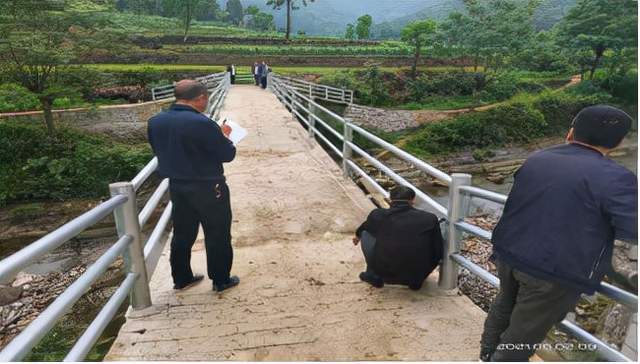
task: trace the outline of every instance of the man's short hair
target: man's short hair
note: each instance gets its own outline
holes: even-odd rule
[[[178,100],[193,100],[197,98],[202,95],[207,95],[208,91],[207,87],[202,83],[198,81],[194,80],[181,80],[176,86],[174,92],[175,98]]]
[[[611,149],[619,145],[620,143],[630,130],[633,120],[628,114],[621,110],[607,105],[596,105],[587,107],[580,111],[573,121],[571,125],[574,129],[574,140],[580,142],[594,146],[603,147]]]
[[[414,199],[416,195],[415,191],[411,188],[406,186],[399,185],[390,190],[390,199],[393,201],[409,201]]]

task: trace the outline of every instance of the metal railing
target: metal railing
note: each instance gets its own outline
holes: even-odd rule
[[[205,84],[210,91],[218,86],[223,81],[228,78],[227,72],[221,72],[196,78],[195,80],[199,81]],[[175,84],[171,84],[169,85],[160,86],[152,89],[152,100],[156,101],[160,100],[173,98],[174,94]]]
[[[279,82],[284,84],[307,96],[308,98],[320,99],[337,103],[348,104],[352,104],[354,101],[354,91],[314,83],[294,78],[291,78],[275,74],[270,76],[276,78]]]
[[[171,219],[172,203],[168,203],[145,242],[142,241],[142,230],[167,193],[170,181],[163,179],[140,211],[136,202],[138,190],[158,168],[157,158],[153,158],[130,182],[122,182],[110,184],[111,198],[10,256],[0,261],[0,283],[10,283],[20,271],[106,217],[113,212],[119,239],[103,254],[74,282],[67,288],[42,312],[0,352],[0,361],[20,361],[31,351],[54,326],[89,289],[121,255],[125,264],[125,277],[113,294],[64,359],[64,361],[82,361],[100,337],[128,296],[132,308],[138,310],[151,306],[151,296],[149,288],[149,279],[154,272],[166,242],[163,235]],[[217,115],[219,108],[227,94],[228,80],[218,80],[209,100],[208,115]],[[206,80],[212,80],[217,78],[210,77]]]
[[[313,86],[311,91],[300,87],[301,82],[292,82],[290,78],[272,75],[269,83],[271,89],[278,98],[307,129],[310,137],[316,137],[342,160],[342,167],[345,177],[356,175],[362,178],[371,189],[386,197],[389,193],[354,160],[354,153],[400,185],[411,186],[416,192],[417,198],[426,209],[447,220],[446,240],[444,252],[444,258],[440,267],[439,286],[443,289],[452,289],[457,288],[459,269],[463,268],[494,286],[499,287],[499,279],[489,272],[460,254],[460,248],[463,238],[463,233],[490,240],[491,232],[464,221],[468,204],[472,198],[480,198],[502,204],[506,202],[508,196],[471,186],[471,174],[455,174],[451,176],[365,130],[314,101],[317,98],[329,100],[316,94],[322,93],[315,91],[327,86],[317,85]],[[430,176],[449,186],[448,208],[443,206],[353,142],[356,135],[363,137],[368,141],[385,150]],[[598,354],[604,359],[614,361],[633,361],[617,350],[573,323],[565,319],[558,326],[564,331],[589,344],[596,344]],[[603,281],[598,292],[636,310],[638,301],[637,296]],[[338,142],[332,142],[330,138]]]

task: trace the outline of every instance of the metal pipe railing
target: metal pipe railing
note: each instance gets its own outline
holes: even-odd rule
[[[133,286],[137,277],[135,273],[129,273],[89,326],[87,328],[64,359],[64,362],[79,362],[83,360],[97,341],[113,318],[124,301],[127,297]]]
[[[0,352],[0,361],[20,361],[47,333],[55,324],[91,286],[125,250],[133,240],[132,236],[124,235],[115,244],[92,265],[70,286],[58,297],[40,314],[16,337]]]
[[[164,246],[162,238],[171,218],[172,203],[167,205],[153,230],[144,249],[141,241],[141,226],[146,223],[168,190],[169,184],[167,178],[161,182],[139,213],[136,204],[136,192],[158,168],[158,161],[155,157],[129,182],[110,184],[111,198],[19,251],[0,261],[0,280],[9,283],[19,271],[112,213],[114,214],[119,240],[102,255],[73,283],[61,294],[16,337],[0,353],[0,361],[12,361],[22,359],[48,332],[55,324],[107,269],[121,254],[124,258],[127,276],[65,358],[65,361],[81,361],[91,349],[128,295],[133,309],[141,309],[151,306],[148,276],[154,271]],[[210,99],[210,108],[214,111],[218,109],[225,97],[229,84],[223,74],[206,76],[198,79],[208,85],[215,85],[214,93]],[[154,89],[153,96],[157,98],[169,93],[173,94],[173,85]]]
[[[275,94],[303,123],[324,141],[328,143],[337,154],[342,156],[343,168],[347,177],[352,171],[362,178],[377,191],[386,196],[389,193],[351,159],[351,151],[356,152],[371,164],[398,183],[411,186],[411,184],[388,167],[354,144],[352,131],[356,132],[424,172],[448,184],[450,192],[448,210],[414,187],[418,197],[426,201],[431,206],[447,217],[449,227],[445,258],[441,267],[441,276],[440,287],[445,288],[454,288],[457,284],[457,267],[462,267],[498,288],[500,279],[462,255],[458,251],[462,238],[461,233],[468,233],[490,241],[492,232],[464,221],[466,208],[470,198],[477,197],[505,205],[508,196],[469,185],[472,179],[470,175],[456,175],[452,177],[365,130],[330,112],[326,113],[343,124],[345,131],[342,135],[332,128],[311,110],[313,106],[326,112],[324,108],[313,100],[316,88],[309,86],[307,82],[292,81],[284,82],[282,77],[273,76],[272,83]],[[618,361],[628,361],[629,359],[616,350],[571,322],[565,320],[558,326],[583,341],[597,345],[597,352],[605,359]],[[619,302],[637,309],[637,296],[603,281],[599,292]],[[329,142],[309,120],[314,120],[322,124],[329,132],[338,138],[342,137],[343,147],[342,151]],[[343,97],[342,91],[325,88],[320,92],[320,98],[331,101],[331,95]],[[305,107],[303,103],[297,100],[307,101],[309,108]],[[297,109],[307,112],[307,118]]]
[[[55,230],[15,253],[0,261],[0,282],[5,283],[9,283],[15,276],[18,272],[45,255],[79,234],[83,231],[101,220],[110,214],[118,207],[127,202],[127,196],[113,196],[113,197]]]
[[[164,244],[163,243],[162,236],[172,216],[172,204],[170,201],[165,208],[150,236],[145,244],[143,253],[147,272],[150,277],[154,272],[162,252]]]
[[[158,205],[164,196],[167,191],[169,187],[169,179],[164,179],[159,185],[151,196],[146,203],[142,210],[138,216],[140,226],[143,227],[151,216],[151,215]]]
[[[158,166],[158,161],[157,157],[154,157],[143,168],[132,180],[131,182],[134,186],[134,190],[137,191],[151,175],[151,174],[157,170]]]

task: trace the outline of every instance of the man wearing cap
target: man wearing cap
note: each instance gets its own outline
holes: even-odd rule
[[[223,164],[232,161],[236,154],[236,149],[228,138],[232,129],[227,125],[219,126],[203,114],[207,106],[208,91],[205,85],[194,80],[182,80],[175,85],[175,94],[176,102],[167,110],[152,117],[148,123],[148,137],[153,150],[158,159],[158,173],[163,178],[169,178],[172,207],[173,229],[173,237],[171,243],[170,260],[174,289],[179,290],[189,287],[203,279],[203,275],[193,274],[190,263],[192,247],[197,237],[200,224],[204,231],[208,276],[213,282],[214,291],[222,291],[239,284],[239,277],[230,275],[233,257],[230,228],[232,219],[230,204],[229,189],[225,181]]]
[[[493,303],[486,320],[481,342],[481,359],[485,361],[527,361],[553,325],[561,321],[575,306],[582,293],[592,294],[597,290],[604,275],[610,271],[614,239],[637,242],[637,177],[630,171],[608,158],[607,154],[620,144],[632,125],[631,117],[619,109],[603,105],[584,108],[574,119],[564,145],[556,146],[533,154],[515,174],[513,187],[504,208],[503,214],[492,235],[493,253],[500,280],[500,290]]]
[[[414,208],[415,190],[405,186],[398,186],[390,191],[391,205],[389,209],[376,209],[371,212],[366,220],[357,230],[353,242],[356,246],[360,242],[367,266],[365,271],[360,274],[360,279],[377,288],[383,287],[385,283],[392,284],[406,285],[413,290],[419,290],[427,277],[438,265],[442,258],[443,250],[443,242],[438,219],[434,214]]]

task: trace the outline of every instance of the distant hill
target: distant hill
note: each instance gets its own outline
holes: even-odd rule
[[[402,28],[411,21],[428,18],[443,20],[451,11],[464,11],[464,0],[315,0],[317,1],[295,11],[292,26],[294,33],[302,30],[311,35],[318,35],[339,36],[344,35],[347,23],[355,23],[357,18],[364,14],[372,15],[374,22],[372,33],[377,36],[383,28],[390,29],[394,36],[399,36]],[[558,22],[576,2],[576,0],[544,0],[536,12],[534,22],[537,29],[548,29]],[[241,0],[243,6],[255,5],[264,11],[273,14],[278,28],[285,28],[285,10],[276,11],[266,6],[266,0]]]

